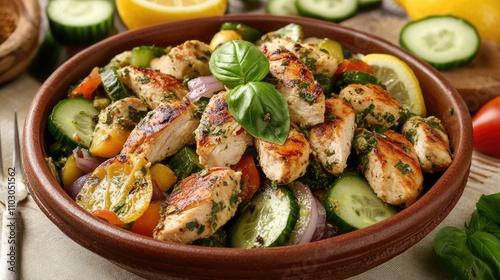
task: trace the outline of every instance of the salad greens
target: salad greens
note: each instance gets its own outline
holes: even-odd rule
[[[465,225],[465,229],[460,229],[455,227],[447,226],[439,230],[434,239],[434,250],[442,267],[451,275],[457,279],[499,279],[500,275],[500,217],[498,207],[500,200],[500,193],[489,195],[482,195],[476,205],[477,210],[472,214],[469,223]]]
[[[282,145],[285,141],[288,135],[290,124],[288,105],[283,97],[272,84],[264,82],[248,82],[250,83],[238,86],[229,92],[227,97],[228,109],[232,115],[245,130],[253,136],[264,140]]]
[[[260,81],[269,73],[269,61],[261,51],[252,43],[242,40],[233,40],[223,44],[214,51],[209,62],[209,68],[214,77],[226,86],[232,88],[253,81]]]
[[[228,87],[232,89],[228,94],[226,98],[230,112],[240,125],[249,133],[253,136],[271,142],[276,143],[281,145],[285,143],[290,127],[290,122],[287,102],[272,84],[260,81],[269,73],[269,62],[265,55],[253,44],[247,41],[241,40],[233,40],[223,44],[214,51],[209,62],[210,70],[215,78]]]

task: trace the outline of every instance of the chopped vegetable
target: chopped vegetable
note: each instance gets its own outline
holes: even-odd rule
[[[276,246],[285,245],[288,241],[297,221],[299,213],[299,208],[296,198],[290,190],[282,187],[275,188],[271,187],[266,187],[252,198],[251,203],[241,215],[237,217],[230,230],[230,242],[232,247],[245,248],[271,247]]]
[[[234,22],[224,22],[221,26],[221,30],[229,30],[236,31],[242,38],[242,39],[250,42],[254,42],[259,39],[262,35],[262,32],[254,28],[242,23]]]
[[[99,72],[99,67],[94,67],[88,76],[83,79],[68,95],[69,98],[80,97],[82,97],[86,99],[92,100],[94,96],[94,93],[96,90],[101,84],[102,83],[101,78]]]
[[[242,172],[241,178],[242,184],[242,189],[240,195],[242,201],[251,199],[255,193],[260,187],[260,175],[252,155],[251,153],[245,153],[239,161],[239,162],[232,166],[231,167],[233,170]]]
[[[90,145],[94,128],[96,124],[95,119],[100,112],[93,106],[93,102],[87,99],[81,98],[71,98],[59,101],[53,109],[49,117],[48,127],[50,132],[56,140],[64,145],[68,145],[72,147],[80,146],[88,148]]]
[[[157,226],[160,219],[160,209],[163,201],[155,201],[151,202],[146,210],[138,219],[134,221],[130,229],[130,231],[149,237],[153,237],[153,229]]]

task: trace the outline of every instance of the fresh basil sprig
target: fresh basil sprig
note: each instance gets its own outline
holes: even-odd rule
[[[269,142],[276,143],[281,145],[285,143],[290,127],[290,123],[288,105],[285,99],[277,90],[274,85],[260,81],[269,73],[269,62],[267,58],[256,46],[249,42],[241,40],[233,40],[223,44],[216,49],[212,55],[209,64],[210,70],[215,78],[231,89],[227,95],[226,99],[230,113],[243,128],[254,137],[262,139]]]
[[[500,203],[500,193],[489,195],[482,195],[476,205],[477,210],[472,213],[469,223],[465,225],[465,229],[447,226],[439,230],[434,239],[434,250],[439,261],[442,266],[449,274],[457,279],[500,279],[500,212],[497,207]]]
[[[217,48],[213,53],[209,62],[209,67],[213,76],[227,87],[232,88],[253,81],[260,81],[269,73],[269,62],[265,55],[254,45],[248,41],[240,40],[233,40],[225,43]]]
[[[288,135],[290,124],[288,107],[285,99],[276,89],[274,85],[264,82],[251,82],[238,86],[229,92],[226,98],[228,105],[228,109],[233,116],[244,129],[254,137],[263,139],[269,142],[277,143],[281,145],[285,143]]]

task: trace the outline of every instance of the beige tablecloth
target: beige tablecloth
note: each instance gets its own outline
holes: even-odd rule
[[[20,256],[21,279],[35,280],[40,279],[141,279],[78,245],[62,233],[39,209],[30,196],[19,206],[23,221],[20,237],[22,241]],[[447,225],[462,227],[475,208],[475,204],[481,194],[488,194],[500,192],[500,160],[482,155],[474,152],[470,176],[467,186],[461,199],[447,218],[429,235],[407,251],[387,262],[352,279],[447,279],[437,264],[433,251],[432,242],[436,231]],[[18,78],[7,84],[0,85],[0,125],[3,147],[12,147],[13,110],[18,111],[20,129],[32,98],[41,84],[27,74],[23,74]],[[262,12],[263,4],[255,4],[251,6],[244,6],[240,0],[231,0],[231,11],[236,12],[243,10],[257,13]],[[374,21],[373,25],[361,26],[351,25],[381,35],[385,28]],[[8,149],[4,149],[4,162],[11,163],[11,156]],[[346,25],[351,24],[347,20]],[[369,14],[368,16],[379,16]]]

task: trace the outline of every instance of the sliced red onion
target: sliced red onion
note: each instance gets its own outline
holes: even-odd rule
[[[87,180],[92,174],[93,173],[88,173],[84,175],[75,180],[67,192],[70,197],[74,200],[75,200],[78,194],[84,185]]]
[[[307,185],[299,182],[295,182],[290,188],[295,196],[299,202],[300,208],[299,217],[297,221],[296,225],[290,237],[289,244],[302,244],[310,242],[316,230],[318,221],[318,207],[317,202],[310,189]]]
[[[95,170],[104,160],[104,159],[99,158],[91,156],[88,150],[89,149],[78,147],[73,150],[73,154],[75,158],[77,166],[85,173],[89,173]]]
[[[322,239],[324,235],[326,224],[326,210],[322,203],[315,197],[314,197],[316,201],[317,205],[318,219],[317,218],[316,228],[313,235],[311,239],[311,241],[316,241]]]
[[[224,89],[224,85],[220,82],[213,76],[202,76],[189,80],[187,83],[188,88],[190,91],[186,96],[189,101],[194,102],[203,97],[208,97],[208,98],[212,97],[215,93],[220,91]]]

